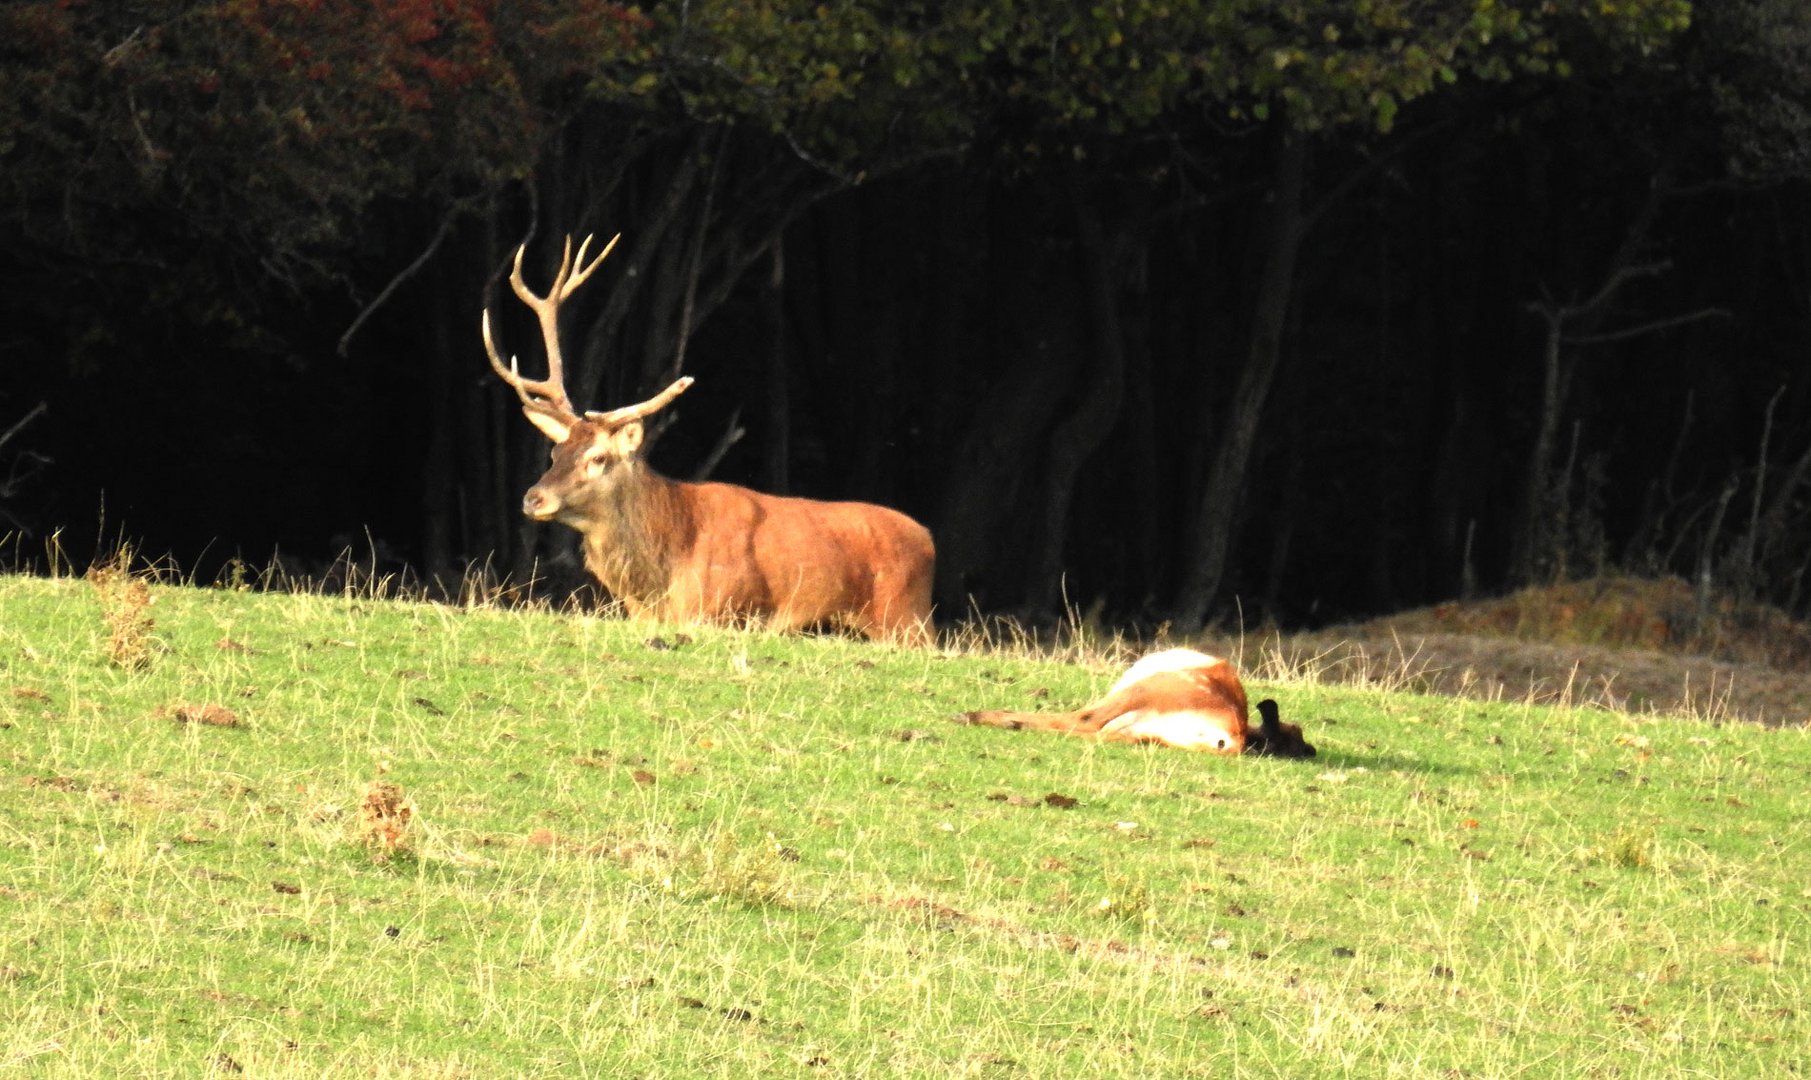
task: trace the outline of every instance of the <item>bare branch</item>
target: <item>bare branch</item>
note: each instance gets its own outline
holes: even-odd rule
[[[459,207],[453,207],[442,219],[436,233],[427,246],[410,264],[393,277],[371,302],[360,311],[339,339],[336,351],[341,358],[348,357],[350,341],[377,309],[384,305],[400,286],[416,274],[433,256],[446,238],[459,211]]]
[[[1563,311],[1567,315],[1581,315],[1595,310],[1607,302],[1622,286],[1635,279],[1658,276],[1670,270],[1672,265],[1670,260],[1663,260],[1658,262],[1618,266],[1595,295],[1582,304],[1573,305]]]
[[[748,433],[740,423],[741,409],[739,405],[732,414],[723,434],[710,452],[698,466],[693,475],[694,481],[702,481],[708,478],[731,448]]]
[[[1731,312],[1722,308],[1706,308],[1695,312],[1653,321],[1624,329],[1596,334],[1563,337],[1565,342],[1572,345],[1585,345],[1611,343],[1665,330],[1714,317],[1730,317]]]
[[[28,424],[48,409],[48,402],[40,401],[37,405],[27,412],[25,416],[16,422],[3,433],[0,433],[0,447],[4,445],[13,438]]]

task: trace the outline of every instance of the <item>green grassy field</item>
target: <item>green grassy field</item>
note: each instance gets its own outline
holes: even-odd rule
[[[0,1074],[39,1076],[1047,1076],[1774,1077],[1810,1072],[1811,734],[1254,679],[1321,748],[1314,761],[1231,760],[948,724],[964,708],[1073,707],[1111,681],[1112,666],[970,650],[939,652],[532,612],[158,586],[144,611],[79,579],[0,578]]]

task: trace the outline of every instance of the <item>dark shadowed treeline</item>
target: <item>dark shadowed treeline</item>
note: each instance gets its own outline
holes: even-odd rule
[[[517,508],[546,451],[482,356],[477,316],[489,301],[503,347],[538,369],[538,334],[498,276],[525,239],[532,283],[544,284],[565,232],[624,235],[565,323],[572,396],[589,408],[640,398],[681,371],[698,377],[653,452],[661,467],[803,495],[887,502],[929,524],[938,541],[940,607],[1038,614],[1096,604],[1114,621],[1319,621],[1604,569],[1675,572],[1804,611],[1811,533],[1811,15],[1796,0],[1280,3],[1216,0],[1029,13],[990,3],[500,4],[483,0],[155,0],[88,6],[21,0],[0,11],[0,525],[29,559],[53,533],[76,556],[123,535],[206,576],[232,556],[323,563],[347,545],[441,581],[477,560],[501,573],[571,575],[570,533],[525,522]]]

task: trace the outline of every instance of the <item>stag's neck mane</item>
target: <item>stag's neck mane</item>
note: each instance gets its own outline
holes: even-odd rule
[[[587,567],[615,598],[637,611],[656,605],[667,593],[676,556],[691,544],[696,527],[679,483],[664,477],[639,460],[624,463],[609,495],[596,506],[585,533],[584,554]]]

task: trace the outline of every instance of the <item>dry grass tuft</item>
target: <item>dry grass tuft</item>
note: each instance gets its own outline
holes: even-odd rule
[[[387,862],[391,857],[411,852],[415,843],[410,824],[414,817],[414,808],[399,785],[386,781],[374,781],[367,786],[361,805],[359,825],[359,837],[375,862]]]
[[[149,666],[152,657],[154,620],[149,611],[153,601],[146,578],[131,572],[132,552],[130,548],[122,548],[110,562],[93,566],[86,575],[101,602],[103,620],[108,630],[107,652],[113,665],[130,670],[138,670]]]

